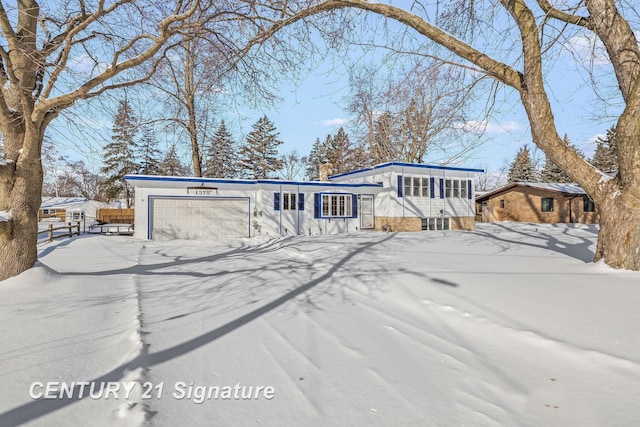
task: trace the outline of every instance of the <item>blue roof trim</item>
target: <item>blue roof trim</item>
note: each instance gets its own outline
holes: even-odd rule
[[[135,181],[150,181],[173,182],[182,182],[205,183],[217,184],[221,183],[226,184],[242,184],[251,185],[262,184],[285,185],[308,186],[341,187],[373,187],[380,188],[384,185],[373,183],[341,183],[313,181],[292,181],[270,180],[265,179],[253,180],[226,179],[210,178],[184,177],[155,176],[142,175],[126,175],[124,180]]]
[[[350,172],[329,176],[329,180],[330,179],[347,176],[360,173],[392,166],[407,167],[412,167],[429,169],[444,170],[467,172],[483,173],[486,171],[483,169],[463,168],[457,167],[420,164],[400,162],[388,162]]]

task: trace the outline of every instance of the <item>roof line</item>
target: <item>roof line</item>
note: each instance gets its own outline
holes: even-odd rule
[[[140,175],[127,175],[123,178],[128,181],[149,181],[172,182],[214,183],[221,184],[237,184],[254,185],[259,184],[282,185],[311,186],[347,187],[382,187],[382,184],[370,183],[341,183],[322,181],[288,181],[264,179],[251,180],[237,179],[204,178],[196,177],[182,177],[162,176]]]
[[[466,168],[447,166],[442,166],[422,164],[402,162],[386,162],[388,163],[383,163],[369,167],[357,170],[334,175],[329,176],[329,179],[332,179],[346,176],[365,172],[370,171],[377,169],[394,166],[423,168],[427,169],[446,170],[468,172],[483,173],[486,171],[483,169]]]
[[[559,193],[563,195],[585,195],[584,190],[579,186],[577,187],[584,192],[568,192],[562,191],[558,189],[548,188],[544,188],[534,185],[530,185],[537,183],[523,182],[514,182],[506,185],[502,187],[478,196],[476,196],[476,200],[480,200],[487,199],[498,194],[505,192],[515,187],[520,186],[518,187],[536,188],[541,190],[554,192]]]

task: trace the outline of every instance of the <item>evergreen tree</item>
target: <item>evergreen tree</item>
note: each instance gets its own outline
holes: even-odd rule
[[[616,132],[616,127],[614,126],[608,129],[605,138],[598,137],[596,142],[597,146],[591,163],[603,172],[614,174],[618,171],[617,151]]]
[[[273,178],[276,172],[282,168],[282,161],[278,156],[278,146],[282,144],[282,141],[278,139],[279,134],[276,130],[275,125],[265,115],[261,118],[252,126],[253,130],[247,136],[245,145],[240,149],[239,158],[239,167],[242,172],[243,176],[252,179],[260,179]]]
[[[367,157],[367,153],[363,146],[352,144],[348,136],[341,126],[336,134],[332,135],[327,135],[324,141],[317,139],[313,146],[309,157],[307,169],[307,177],[312,180],[319,180],[319,166],[324,163],[330,163],[332,166],[332,174],[339,174],[355,170],[363,167],[368,164]]]
[[[325,143],[327,147],[327,160],[332,166],[333,174],[339,174],[353,170],[352,166],[354,154],[349,138],[342,127],[340,127],[337,133],[332,137],[328,135]]]
[[[310,153],[308,159],[306,170],[306,175],[307,179],[314,181],[319,180],[319,169],[320,165],[327,162],[326,148],[325,144],[322,143],[318,137],[313,145]]]
[[[141,164],[139,173],[147,175],[159,175],[160,151],[155,147],[158,145],[153,129],[149,126],[142,127],[142,137],[139,144]]]
[[[105,175],[105,179],[103,182],[104,193],[109,200],[116,199],[120,197],[124,197],[127,208],[131,207],[133,194],[132,190],[124,179],[124,175],[137,173],[140,169],[140,165],[136,160],[137,146],[135,138],[137,131],[137,119],[126,99],[120,101],[117,113],[114,120],[111,142],[105,146],[104,161],[104,165],[101,169],[101,173]]]
[[[180,160],[177,154],[176,147],[174,143],[169,149],[162,160],[159,165],[159,174],[166,176],[186,176],[190,174],[188,169]]]
[[[514,161],[511,163],[508,175],[508,182],[537,182],[537,172],[533,161],[532,161],[528,147],[525,144],[518,152]]]
[[[203,167],[203,177],[228,178],[235,178],[239,175],[238,172],[236,146],[231,134],[227,129],[224,120],[222,120],[219,127],[211,140],[209,145],[206,149]]]
[[[569,183],[573,181],[566,172],[561,169],[546,156],[545,164],[541,172],[541,178],[540,176],[542,182],[548,182]],[[563,141],[568,148],[575,151],[582,157],[584,157],[580,150],[571,143],[567,135],[565,133]]]

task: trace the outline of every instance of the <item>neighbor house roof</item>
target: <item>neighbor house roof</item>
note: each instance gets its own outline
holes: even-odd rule
[[[553,182],[549,183],[527,182],[514,182],[498,189],[476,196],[476,201],[484,201],[494,196],[508,191],[516,187],[522,187],[535,188],[543,190],[557,192],[565,196],[573,196],[586,195],[586,193],[577,183],[559,183]]]
[[[66,209],[73,206],[84,203],[88,200],[83,197],[43,197],[41,203],[41,209]]]

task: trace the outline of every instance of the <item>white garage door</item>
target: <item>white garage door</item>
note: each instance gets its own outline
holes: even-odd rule
[[[153,198],[151,213],[151,239],[158,240],[185,239],[201,239],[223,237],[249,237],[249,199],[199,198]]]

